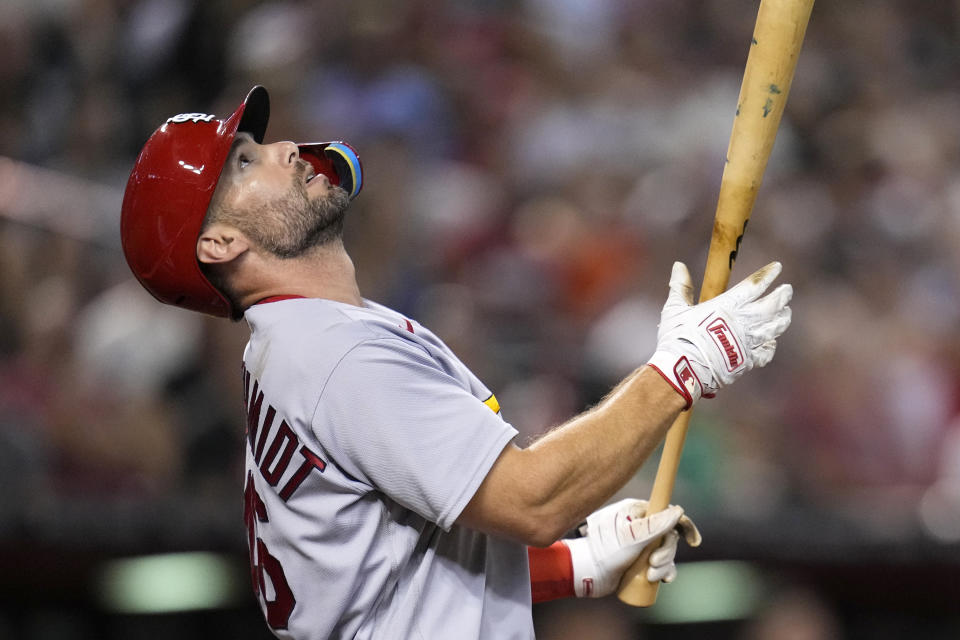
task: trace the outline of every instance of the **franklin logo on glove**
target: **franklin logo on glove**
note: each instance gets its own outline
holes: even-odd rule
[[[729,327],[723,319],[718,319],[708,325],[707,330],[712,336],[717,344],[725,353],[729,362],[728,370],[733,371],[744,362],[742,353]]]

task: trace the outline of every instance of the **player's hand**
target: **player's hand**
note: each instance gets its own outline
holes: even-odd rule
[[[672,505],[662,511],[647,517],[646,512],[648,504],[645,500],[625,499],[600,509],[589,516],[586,523],[580,530],[583,538],[563,540],[570,550],[573,569],[574,590],[577,597],[603,597],[613,592],[619,584],[622,574],[636,559],[650,542],[662,536],[665,542],[651,555],[651,565],[646,577],[652,581],[672,581],[676,575],[675,558],[680,531],[690,546],[699,546],[701,539],[699,532],[680,506]]]
[[[751,368],[765,366],[773,357],[776,347],[776,340],[791,324],[791,310],[788,304],[792,296],[792,286],[784,283],[764,297],[760,297],[782,271],[780,262],[772,262],[720,295],[697,305],[693,305],[693,287],[688,269],[683,263],[675,261],[670,279],[668,296],[661,313],[656,352],[647,363],[659,371],[686,400],[688,408],[702,396],[711,397],[720,389],[730,384]]]
[[[702,541],[701,534],[691,519],[683,514],[675,528],[666,532],[660,546],[650,554],[647,575],[648,582],[660,582],[671,583],[677,577],[677,568],[675,564],[675,558],[681,533],[689,546],[698,547]]]

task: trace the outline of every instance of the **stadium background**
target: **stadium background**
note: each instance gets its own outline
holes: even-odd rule
[[[271,90],[273,113],[267,139],[346,139],[359,148],[367,182],[345,232],[365,295],[416,317],[442,335],[500,397],[505,417],[530,437],[595,401],[615,380],[648,357],[671,262],[681,258],[701,275],[726,144],[757,3],[745,0],[372,0],[296,2],[149,0],[4,0],[0,13],[0,638],[84,640],[90,638],[268,638],[249,589],[241,500],[242,407],[239,362],[246,328],[160,306],[134,283],[119,251],[118,226],[122,187],[139,146],[166,117],[186,110],[229,114],[253,83]],[[822,0],[815,6],[784,122],[733,278],[777,258],[795,287],[794,322],[771,366],[697,408],[675,497],[695,517],[706,539],[702,549],[680,551],[681,576],[648,611],[615,601],[555,602],[534,609],[540,639],[723,638],[735,639],[954,638],[960,633],[960,276],[960,1]],[[653,459],[626,492],[645,497],[657,462]]]

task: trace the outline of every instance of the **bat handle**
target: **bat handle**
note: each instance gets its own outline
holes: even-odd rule
[[[680,459],[689,425],[691,411],[687,410],[680,414],[671,427],[665,440],[664,447],[648,505],[648,515],[664,510],[669,506],[677,474]],[[650,582],[646,577],[650,554],[660,545],[662,538],[658,538],[648,544],[636,561],[624,572],[618,590],[618,598],[627,604],[640,607],[648,607],[655,603],[660,582]]]

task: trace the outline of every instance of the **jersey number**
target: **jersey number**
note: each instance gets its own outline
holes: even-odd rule
[[[257,535],[258,523],[269,522],[265,504],[257,493],[254,486],[252,474],[249,472],[246,480],[244,518],[247,526],[249,555],[253,590],[258,599],[262,597],[265,605],[267,624],[274,629],[286,629],[296,601],[287,581],[281,564],[269,551],[266,545]],[[267,593],[265,587],[265,576],[269,578],[275,594],[273,600],[267,600]]]

